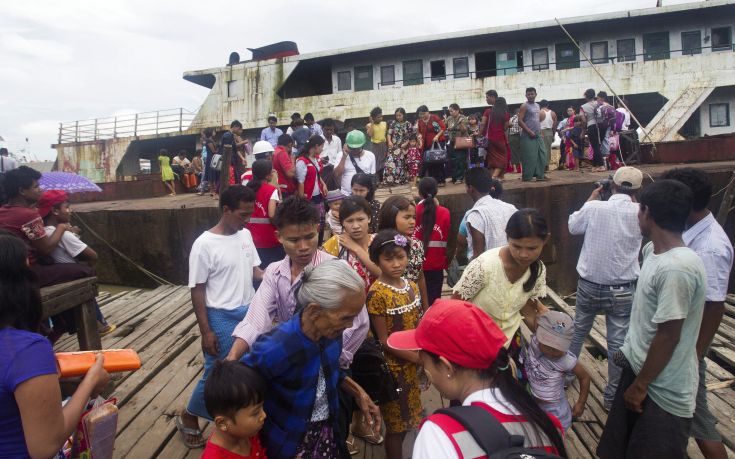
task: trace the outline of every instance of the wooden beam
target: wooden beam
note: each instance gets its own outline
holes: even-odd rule
[[[77,336],[80,350],[98,350],[102,349],[101,340],[97,326],[96,311],[96,303],[93,299],[77,306],[74,310],[77,329]]]
[[[65,283],[42,288],[41,291],[41,300],[43,304],[44,314],[44,318],[55,315],[59,313],[73,308],[90,300],[94,300],[97,295],[98,289],[96,277],[89,277]]]

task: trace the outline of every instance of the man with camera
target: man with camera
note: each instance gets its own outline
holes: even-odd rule
[[[636,196],[642,185],[643,176],[640,170],[632,167],[621,167],[611,179],[601,181],[581,209],[570,216],[568,222],[569,232],[573,235],[584,235],[584,241],[577,267],[579,278],[577,291],[574,336],[569,350],[578,356],[584,341],[591,329],[597,314],[604,314],[606,318],[608,357],[608,383],[604,393],[604,405],[607,410],[612,404],[622,369],[609,358],[622,346],[628,329],[635,286],[640,272],[638,257],[642,241],[638,220],[639,205],[636,201]]]

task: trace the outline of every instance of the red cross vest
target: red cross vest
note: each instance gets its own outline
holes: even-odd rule
[[[443,270],[448,268],[446,257],[448,240],[450,228],[450,213],[448,209],[441,206],[436,206],[436,218],[433,230],[427,247],[425,247],[425,258],[423,266],[423,271],[428,271]],[[417,225],[414,234],[414,238],[423,242],[423,235],[422,220],[424,208],[423,201],[417,205],[416,212],[416,221]]]
[[[256,248],[268,248],[277,247],[280,243],[275,235],[276,229],[271,222],[268,215],[268,208],[271,196],[277,188],[267,183],[262,183],[257,192],[254,206],[254,210],[248,223],[247,228],[251,233]]]
[[[460,459],[487,459],[488,455],[482,455],[483,451],[468,431],[456,419],[444,414],[432,414],[421,422],[431,421],[436,425],[447,435]],[[512,415],[503,413],[482,402],[473,402],[472,405],[483,408],[495,417],[511,435],[520,435],[525,437],[525,448],[536,448],[554,454],[558,454],[557,450],[552,444],[549,438],[543,433],[538,433],[536,429],[530,426],[523,416]],[[557,418],[551,415],[549,416],[560,433],[564,430]]]
[[[311,200],[314,190],[314,186],[319,186],[320,191],[323,195],[319,181],[319,172],[320,172],[314,164],[310,159],[300,155],[296,162],[301,162],[305,165],[307,169],[307,173],[304,182],[304,195],[307,199]],[[319,165],[319,170],[321,167]]]

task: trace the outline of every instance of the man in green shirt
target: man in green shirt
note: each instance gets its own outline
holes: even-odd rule
[[[642,235],[652,241],[643,248],[643,262],[633,304],[629,330],[621,350],[612,357],[623,369],[618,389],[596,453],[602,458],[645,457],[687,458],[686,448],[694,410],[698,381],[698,367],[696,344],[704,307],[706,287],[706,276],[703,263],[696,253],[684,244],[682,236],[692,205],[692,192],[686,185],[674,180],[661,180],[645,188],[640,197],[639,223]]]

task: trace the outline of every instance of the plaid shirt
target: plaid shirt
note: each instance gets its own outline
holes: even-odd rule
[[[322,337],[317,343],[305,336],[301,328],[301,313],[297,313],[289,320],[257,340],[250,353],[246,354],[241,361],[258,370],[268,383],[269,388],[265,399],[264,408],[268,416],[260,438],[267,451],[268,457],[272,459],[290,459],[294,457],[305,433],[313,411],[318,381],[319,369],[321,365],[326,380],[330,417],[335,434],[337,430],[338,386],[344,377],[339,365],[339,359],[342,347],[342,339],[329,340]]]

